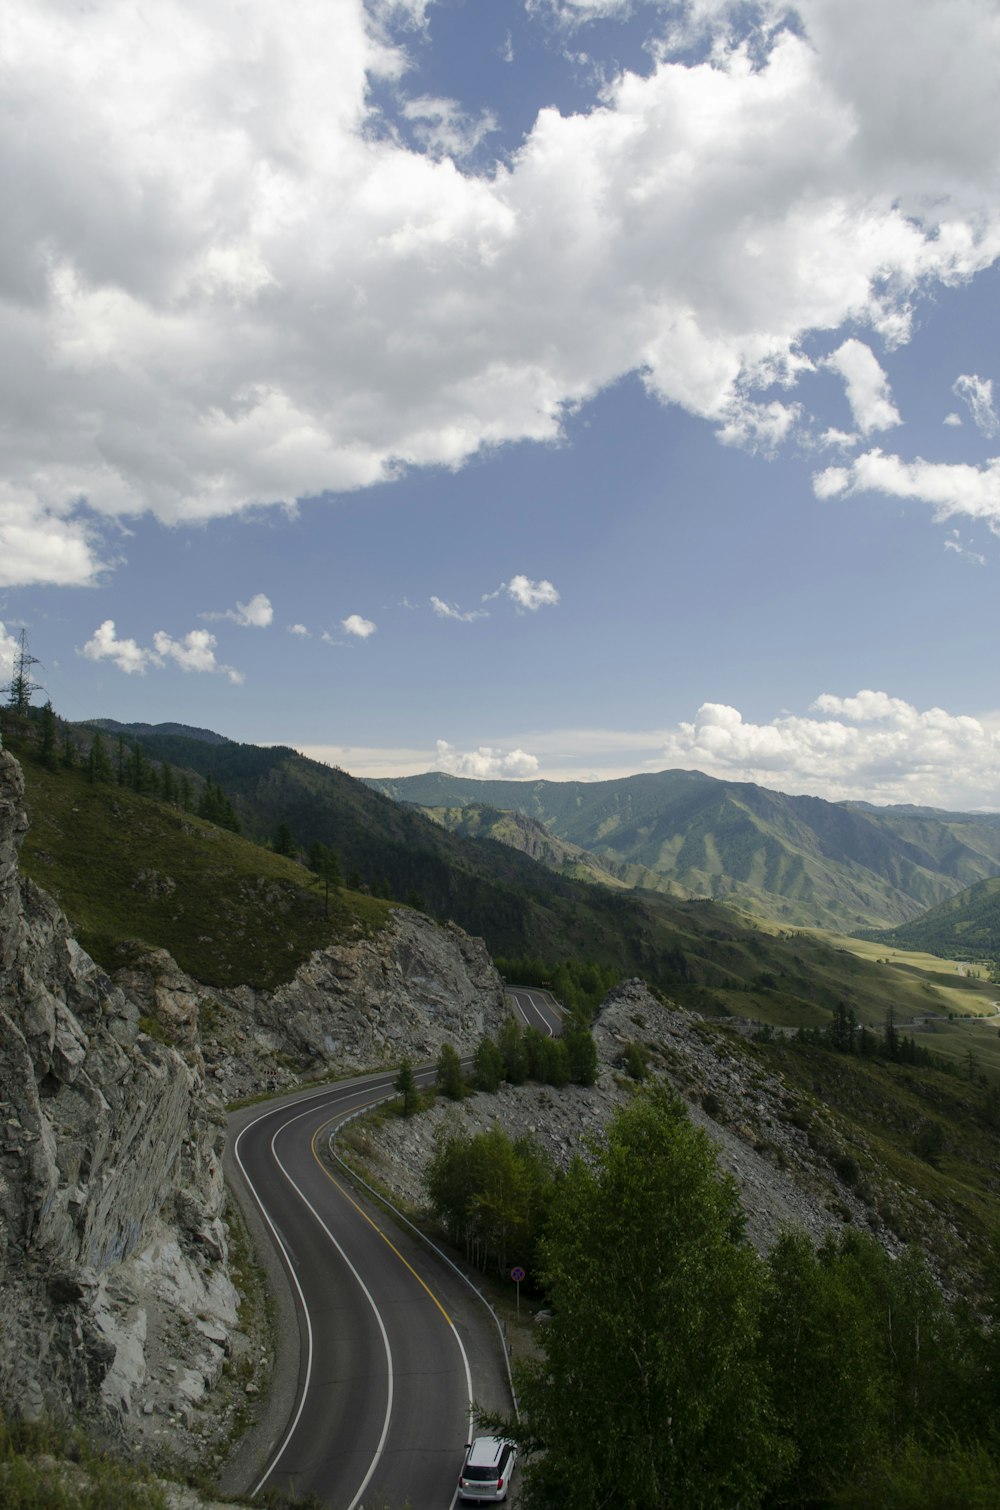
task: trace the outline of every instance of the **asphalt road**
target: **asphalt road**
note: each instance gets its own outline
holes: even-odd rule
[[[334,1510],[437,1510],[454,1505],[464,1445],[470,1438],[471,1399],[493,1408],[509,1408],[505,1366],[494,1323],[470,1289],[414,1237],[393,1227],[380,1208],[359,1196],[325,1154],[329,1131],[359,1109],[392,1094],[393,1072],[362,1077],[230,1116],[229,1176],[263,1252],[273,1249],[271,1280],[278,1293],[280,1348],[268,1409],[254,1437],[246,1440],[222,1487],[243,1494],[275,1487],[302,1497],[312,1494]],[[417,1074],[426,1084],[434,1071]]]
[[[550,992],[534,988],[508,987],[506,993],[508,999],[512,1000],[521,1019],[528,1026],[535,1026],[549,1036],[557,1036],[561,1031],[561,1015]]]

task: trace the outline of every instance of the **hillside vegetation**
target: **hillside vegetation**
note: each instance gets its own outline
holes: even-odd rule
[[[493,956],[531,961],[536,976],[553,978],[563,961],[591,961],[612,980],[639,974],[674,1000],[711,1016],[727,1015],[767,1023],[785,1031],[824,1026],[842,1005],[861,1022],[880,1027],[890,1006],[904,1027],[920,1018],[920,1031],[935,1028],[934,1047],[956,1060],[967,1050],[961,1027],[948,1017],[992,1013],[992,989],[983,981],[875,957],[875,948],[817,934],[767,930],[720,904],[610,888],[563,877],[493,838],[461,838],[349,776],[281,748],[268,749],[155,732],[143,741],[146,761],[168,761],[176,777],[203,791],[209,775],[235,809],[244,832],[265,840],[281,832],[290,842],[286,855],[116,783],[89,783],[82,770],[49,769],[38,760],[37,728],[21,730],[28,805],[34,824],[24,847],[24,870],[56,895],[94,956],[108,965],[118,962],[123,941],[136,938],[169,949],[185,970],[208,984],[271,985],[288,978],[315,947],[378,926],[395,898],[482,936]],[[325,889],[300,861],[316,843],[332,847],[348,886],[330,888],[330,915],[325,917]],[[1000,1059],[990,1040],[981,1059],[985,1069]]]
[[[68,916],[81,943],[106,969],[122,963],[121,946],[133,938],[168,950],[186,972],[209,985],[272,987],[290,978],[313,950],[363,931],[379,928],[388,914],[388,903],[346,891],[334,892],[327,916],[325,895],[305,867],[189,813],[115,785],[89,783],[82,770],[47,770],[8,737],[8,748],[24,757],[25,801],[31,824],[20,855],[22,871],[54,896]]]
[[[898,925],[979,880],[1000,874],[1000,815],[959,815],[916,808],[882,808],[789,796],[751,784],[717,780],[694,771],[676,770],[600,782],[478,781],[437,773],[369,783],[396,800],[437,810],[466,808],[476,803],[527,815],[560,840],[592,853],[598,862],[625,884],[733,902],[786,924],[847,930]]]
[[[974,885],[926,912],[911,922],[895,929],[872,934],[872,938],[885,944],[912,950],[926,950],[946,958],[994,963],[1000,961],[1000,878],[989,878]]]

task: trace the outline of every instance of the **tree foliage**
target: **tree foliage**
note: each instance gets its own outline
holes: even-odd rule
[[[459,1101],[464,1097],[466,1090],[465,1080],[460,1057],[452,1045],[446,1043],[441,1046],[436,1063],[437,1088],[451,1100]]]
[[[468,1260],[485,1270],[493,1262],[502,1274],[513,1261],[532,1267],[534,1249],[551,1193],[553,1178],[551,1167],[532,1139],[525,1137],[513,1142],[496,1126],[490,1131],[470,1137],[452,1132],[441,1136],[425,1176],[431,1207],[443,1223],[453,1244],[464,1250]]]
[[[401,1061],[394,1084],[394,1088],[402,1100],[403,1115],[408,1118],[415,1112],[419,1104],[419,1094],[415,1079],[411,1060],[407,1057]]]
[[[661,1506],[709,1507],[757,1505],[786,1453],[773,1428],[757,1354],[757,1321],[766,1286],[761,1262],[741,1238],[741,1215],[734,1185],[719,1175],[706,1137],[688,1122],[680,1102],[660,1090],[639,1094],[616,1116],[590,1162],[576,1161],[565,1178],[553,1186],[539,1264],[554,1316],[539,1334],[544,1357],[521,1371],[520,1391],[527,1427],[515,1428],[532,1452],[525,1473],[526,1504],[535,1508],[563,1503],[567,1483],[573,1484],[573,1502],[587,1510],[613,1504],[619,1510]]]

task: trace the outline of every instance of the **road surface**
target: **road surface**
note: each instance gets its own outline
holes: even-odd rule
[[[469,1439],[471,1401],[508,1410],[505,1365],[492,1319],[470,1289],[414,1237],[394,1228],[381,1209],[358,1194],[325,1155],[329,1132],[359,1109],[391,1096],[395,1071],[361,1077],[231,1114],[227,1161],[229,1177],[263,1253],[273,1246],[270,1278],[279,1295],[279,1354],[267,1413],[224,1479],[225,1490],[246,1494],[273,1487],[303,1497],[312,1494],[333,1510],[404,1510],[445,1510],[454,1504],[464,1445]],[[431,1082],[432,1069],[418,1072],[418,1084]]]

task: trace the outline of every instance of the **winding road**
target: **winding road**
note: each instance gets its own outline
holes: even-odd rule
[[[330,1135],[359,1112],[393,1096],[394,1071],[364,1075],[230,1114],[226,1175],[248,1221],[278,1307],[278,1351],[267,1410],[222,1479],[226,1492],[253,1495],[268,1487],[317,1500],[335,1510],[442,1510],[454,1506],[463,1446],[470,1438],[472,1400],[494,1410],[511,1408],[506,1363],[494,1322],[475,1292],[449,1264],[350,1185],[328,1152]],[[507,992],[521,1018],[550,1034],[559,1031],[559,1015],[546,993],[519,989]],[[433,1083],[433,1068],[417,1071],[418,1085]]]

